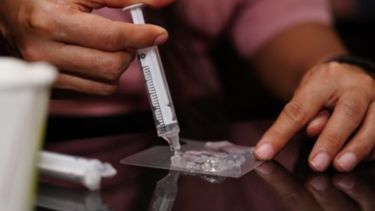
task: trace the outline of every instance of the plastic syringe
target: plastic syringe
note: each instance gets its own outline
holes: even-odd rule
[[[91,159],[80,157],[72,156],[64,154],[45,151],[40,153],[40,160],[38,166],[40,171],[42,175],[44,175],[69,181],[76,182],[82,184],[86,187],[91,190],[99,190],[102,178],[113,177],[118,172],[108,163],[104,163],[96,159]]]
[[[138,58],[141,65],[149,100],[155,123],[158,135],[167,141],[174,152],[178,154],[181,148],[179,138],[179,127],[168,85],[166,79],[163,66],[157,46],[147,47],[149,48],[138,49]],[[129,10],[134,24],[145,24],[142,8],[145,4],[135,4],[123,9],[124,11]]]

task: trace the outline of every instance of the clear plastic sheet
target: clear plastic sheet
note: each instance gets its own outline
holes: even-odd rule
[[[254,169],[262,163],[254,158],[252,148],[235,145],[227,141],[215,142],[201,142],[183,139],[182,140],[185,144],[182,146],[180,155],[174,155],[168,146],[156,146],[123,159],[120,163],[127,165],[133,165],[138,166],[171,170],[193,174],[198,174],[219,176],[226,177],[238,178]]]

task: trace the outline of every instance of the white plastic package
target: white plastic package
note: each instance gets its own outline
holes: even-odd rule
[[[215,142],[201,142],[189,140],[183,140],[184,144],[181,149],[181,154],[174,154],[170,150],[168,146],[156,146],[121,160],[121,164],[163,169],[189,173],[190,174],[198,174],[218,176],[237,178],[249,172],[261,164],[262,162],[256,160],[253,154],[252,147],[246,147],[235,145],[227,141]]]

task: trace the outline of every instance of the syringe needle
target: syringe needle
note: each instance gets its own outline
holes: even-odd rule
[[[175,155],[179,154],[181,153],[180,149],[181,151],[181,147],[179,138],[178,133],[177,135],[169,137],[170,141],[169,139],[171,150],[174,151]]]
[[[180,149],[179,132],[179,127],[174,108],[165,76],[164,70],[157,46],[150,47],[138,50],[138,57],[141,64],[150,103],[158,135],[164,139],[169,143],[172,150],[178,153]],[[126,10],[130,10],[131,15],[134,24],[145,24],[142,10],[143,4],[135,4],[123,9]]]

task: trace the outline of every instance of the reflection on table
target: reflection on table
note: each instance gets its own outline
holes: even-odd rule
[[[48,182],[60,186],[59,189],[66,191],[67,195],[61,194],[60,200],[56,199],[53,201],[70,203],[77,202],[68,197],[79,196],[81,201],[94,200],[98,206],[90,210],[101,210],[105,209],[116,210],[157,210],[166,211],[172,210],[185,211],[216,210],[220,211],[267,210],[375,210],[374,200],[375,196],[375,163],[362,164],[351,173],[347,174],[340,174],[331,170],[322,174],[316,174],[310,171],[306,162],[307,158],[307,152],[312,142],[302,134],[294,139],[278,156],[275,161],[266,163],[253,171],[238,179],[226,178],[213,178],[182,174],[174,172],[121,165],[119,161],[125,157],[148,148],[153,145],[164,143],[152,133],[143,133],[54,143],[47,146],[49,150],[75,155],[97,158],[110,163],[118,170],[118,175],[111,179],[105,180],[99,197],[92,197],[80,187],[70,184],[57,183],[53,181]],[[208,131],[220,131],[221,137],[212,137],[201,131],[182,131],[185,138],[205,140],[229,140],[238,144],[249,146],[254,145],[270,123],[269,121],[235,123],[223,128],[216,128]],[[81,203],[82,210],[89,210],[87,204]],[[37,210],[42,210],[42,205],[38,199]],[[43,194],[44,187],[40,186],[40,194]]]
[[[103,203],[99,192],[89,191],[79,191],[52,185],[48,184],[40,184],[38,188],[38,193],[36,201],[36,205],[41,209],[64,211],[71,210],[89,211],[92,210],[103,211],[110,210],[107,205]]]

